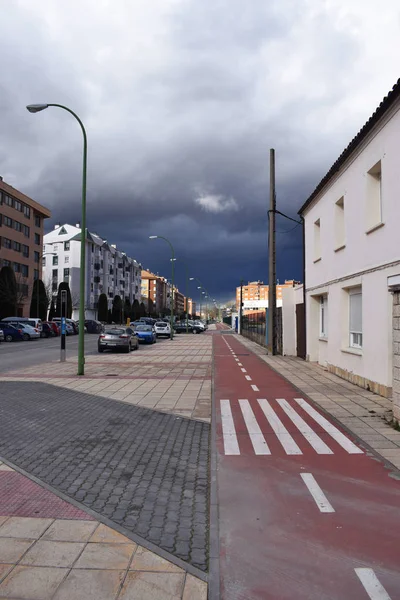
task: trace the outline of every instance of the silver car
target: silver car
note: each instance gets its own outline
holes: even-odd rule
[[[33,339],[37,339],[41,337],[41,334],[39,329],[32,326],[24,322],[19,322],[14,324],[23,331],[23,338],[25,341]]]
[[[128,353],[132,350],[137,350],[139,346],[139,340],[132,328],[128,327],[117,327],[105,326],[104,331],[99,335],[98,342],[98,352],[102,352],[107,349],[114,350],[121,350]]]

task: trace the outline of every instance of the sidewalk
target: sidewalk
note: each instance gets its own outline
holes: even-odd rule
[[[388,399],[368,391],[342,379],[324,369],[320,366],[295,357],[271,356],[266,354],[266,350],[255,343],[239,335],[234,335],[235,339],[258,356],[262,360],[343,425],[346,429],[355,434],[368,446],[397,468],[400,469],[400,432],[393,429],[385,419],[385,415],[389,415],[392,407],[392,402]]]
[[[0,474],[0,598],[36,599],[45,600],[159,600],[206,600],[207,585],[175,565],[138,545],[128,538],[99,522],[85,512],[66,502],[1,462]]]

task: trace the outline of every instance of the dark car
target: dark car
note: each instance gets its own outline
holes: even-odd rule
[[[203,332],[204,330],[203,328],[197,325],[192,323],[187,326],[186,322],[181,322],[174,325],[174,329],[177,334],[182,333],[186,333],[186,332],[194,334],[198,334]]]
[[[59,336],[60,334],[60,327],[58,323],[54,321],[47,321],[42,324],[46,323],[53,331],[55,336]]]
[[[22,329],[18,329],[18,328],[8,323],[1,322],[0,325],[0,329],[2,329],[4,333],[4,338],[6,342],[19,341],[23,341],[24,339],[24,333]]]
[[[2,329],[0,329],[0,342],[4,342],[5,340],[5,338],[4,333]]]
[[[52,326],[47,322],[43,322],[42,324],[42,328],[41,337],[45,337],[47,338],[56,336],[56,334]]]
[[[103,330],[103,326],[99,321],[95,320],[85,320],[84,324],[85,324],[86,329],[87,333],[95,333],[97,334],[102,332]]]
[[[120,349],[128,353],[132,350],[137,350],[139,346],[139,341],[133,329],[129,327],[106,326],[103,332],[99,335],[98,344],[98,352],[102,353],[105,349],[116,350]]]

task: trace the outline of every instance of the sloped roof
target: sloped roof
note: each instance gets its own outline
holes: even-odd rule
[[[329,182],[338,171],[347,159],[357,148],[370,132],[373,128],[397,100],[400,96],[400,78],[398,80],[392,89],[382,101],[366,123],[343,151],[339,157],[332,166],[303,205],[297,213],[301,215],[314,199]]]

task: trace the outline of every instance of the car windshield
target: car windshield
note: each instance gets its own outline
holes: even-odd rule
[[[163,322],[157,322],[156,325],[158,327],[166,327],[167,325],[167,323]]]
[[[120,329],[112,328],[114,329],[108,328],[110,329],[106,329],[104,333],[107,335],[121,335],[125,333],[125,330],[121,328]]]
[[[150,332],[152,331],[152,327],[148,325],[136,325],[135,328],[136,331]]]

